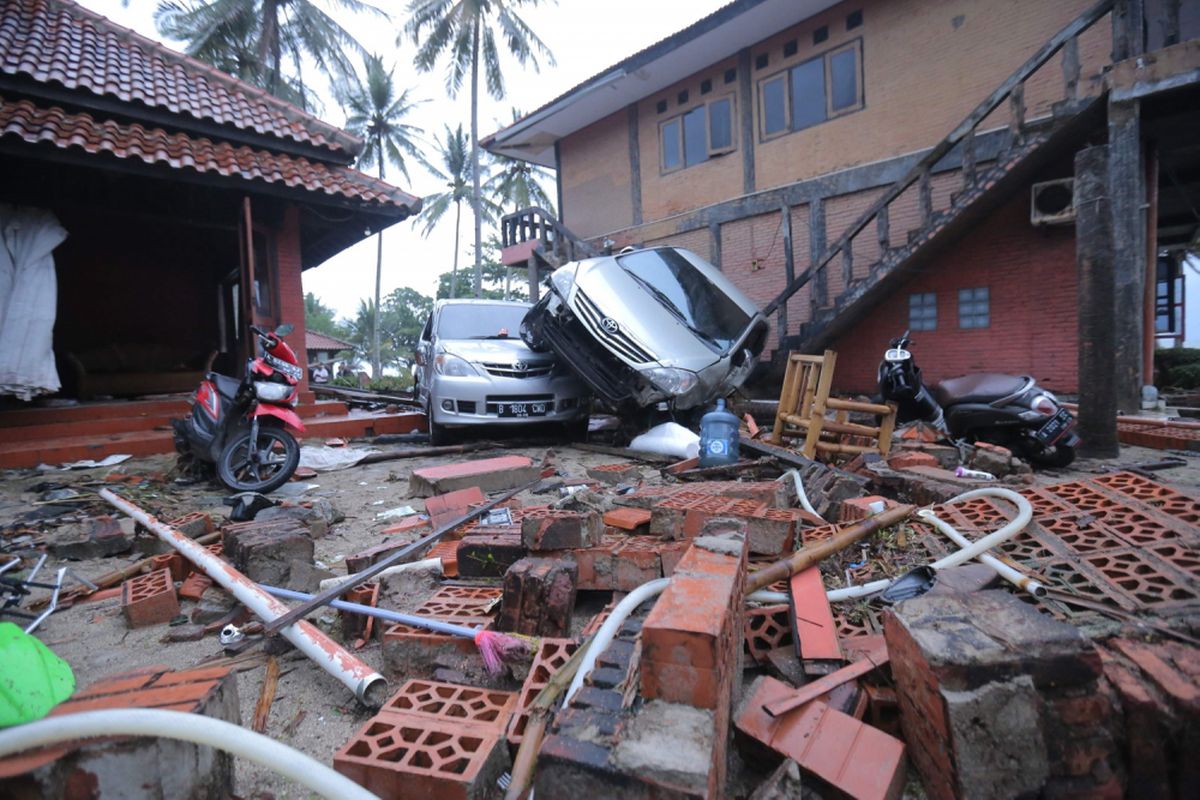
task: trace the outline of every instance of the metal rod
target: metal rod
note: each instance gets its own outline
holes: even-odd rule
[[[428,617],[417,616],[342,600],[333,600],[328,605],[340,610],[374,617],[388,621],[418,627],[432,631],[472,639],[480,630],[464,626],[435,620]],[[259,584],[259,588],[273,596],[285,599],[306,601],[311,599],[316,595],[288,589]]]
[[[281,627],[299,619],[373,577],[392,565],[398,563],[423,547],[436,541],[448,532],[480,516],[497,505],[536,485],[541,481],[540,477],[503,494],[451,520],[424,537],[382,559],[366,569],[347,577],[346,581],[325,590],[274,620],[264,625],[264,634],[276,633]]]
[[[24,632],[28,634],[32,633],[40,624],[43,620],[56,610],[60,591],[65,575],[68,571],[68,568],[64,567],[59,570],[56,583],[53,588],[49,606],[26,627]]]
[[[220,558],[215,556],[203,547],[137,506],[106,488],[99,492],[100,497],[147,528],[182,554],[266,623],[276,620],[291,610],[288,606],[260,589],[254,582]],[[300,621],[277,631],[285,638],[312,659],[315,663],[353,691],[360,702],[371,708],[378,708],[387,697],[387,680],[368,665],[344,649],[309,622]]]

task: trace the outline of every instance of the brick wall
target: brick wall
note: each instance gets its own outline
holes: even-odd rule
[[[1077,392],[1077,345],[1078,319],[1074,235],[1073,227],[1034,227],[1028,221],[1028,191],[1018,191],[1013,198],[964,238],[894,290],[893,295],[870,312],[848,333],[829,345],[839,353],[834,389],[841,392],[874,392],[878,363],[889,340],[908,328],[908,298],[911,293],[933,292],[937,293],[937,330],[914,332],[914,355],[929,383],[969,372],[985,371],[1030,374],[1051,391]],[[991,325],[982,329],[959,329],[957,312],[958,288],[989,287]]]
[[[767,55],[768,66],[751,71],[751,97],[738,95],[736,83],[724,84],[725,69],[737,66],[736,58],[725,58],[638,102],[643,220],[651,222],[743,195],[740,109],[749,106],[758,127],[758,81],[856,39],[862,39],[863,109],[765,142],[755,133],[755,189],[762,190],[931,147],[1052,35],[1092,4],[1090,0],[1011,0],[1002,4],[980,0],[857,0],[840,4],[751,47],[751,58]],[[585,238],[609,234],[631,223],[627,118],[624,110],[561,140],[563,205],[568,227]],[[660,174],[658,124],[728,90],[735,92],[735,151],[669,174]],[[1056,56],[1026,83],[1027,119],[1048,115],[1052,103],[1062,98],[1060,56]],[[1084,76],[1094,76],[1110,56],[1110,35],[1107,18],[1080,37],[1080,57]],[[863,11],[863,25],[847,31],[846,15],[855,10]],[[1001,126],[1007,122],[1005,105],[980,130]],[[1099,79],[1084,77],[1081,91],[1096,92]],[[814,30],[826,26],[829,38],[814,45]],[[796,41],[797,53],[784,59],[784,46]],[[701,81],[712,81],[711,93],[700,94]],[[682,91],[689,93],[687,103],[678,103]],[[666,111],[658,112],[659,101],[666,101]]]
[[[627,112],[623,110],[605,118],[576,135],[562,140],[560,147],[562,169],[558,179],[563,187],[563,208],[559,211],[567,227],[580,236],[626,227],[633,223],[632,211],[628,124]]]

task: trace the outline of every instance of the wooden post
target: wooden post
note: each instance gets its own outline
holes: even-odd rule
[[[1113,262],[1108,180],[1108,147],[1098,146],[1079,151],[1075,158],[1076,248],[1077,252],[1079,325],[1079,416],[1080,454],[1092,457],[1107,458],[1119,455],[1116,420],[1117,404],[1117,387],[1114,379],[1115,315]]]
[[[1108,143],[1108,194],[1111,219],[1112,265],[1115,307],[1112,323],[1115,335],[1113,355],[1118,408],[1125,413],[1136,413],[1140,408],[1142,380],[1143,338],[1143,297],[1146,272],[1146,188],[1140,131],[1140,109],[1138,101],[1109,104]]]
[[[1157,249],[1157,223],[1159,194],[1158,177],[1158,153],[1156,147],[1150,146],[1145,153],[1145,176],[1147,193],[1145,275],[1143,291],[1143,385],[1154,385],[1154,356],[1156,341]]]
[[[826,245],[826,237],[825,216],[823,199],[818,197],[813,199],[810,203],[810,230],[809,234],[811,269],[816,270],[812,280],[813,286],[810,296],[811,306],[810,321],[816,319],[818,310],[827,303],[827,281],[824,269],[817,270],[823,258]]]
[[[795,272],[792,229],[791,222],[791,209],[787,204],[783,204],[780,209],[783,244],[785,275],[785,285],[789,285],[795,279]],[[788,310],[786,302],[779,307],[777,318],[779,333],[779,337],[781,341],[788,335]]]

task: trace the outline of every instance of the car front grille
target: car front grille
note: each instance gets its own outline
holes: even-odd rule
[[[615,332],[608,331],[601,324],[606,317],[596,304],[581,291],[577,290],[575,295],[574,308],[579,318],[597,340],[601,341],[622,357],[633,363],[642,364],[657,361],[656,357],[637,343],[623,331],[618,328]]]
[[[519,402],[544,402],[551,401],[555,398],[553,394],[508,394],[504,395],[486,395],[485,399],[487,403],[495,403],[502,402],[506,403]]]
[[[527,363],[522,361],[510,364],[498,363],[486,363],[482,365],[489,374],[499,377],[518,378],[528,378],[543,377],[549,374],[553,368],[553,364],[548,362]],[[524,368],[518,367],[517,364],[523,364]]]
[[[639,378],[635,371],[598,343],[578,319],[572,316],[566,320],[552,314],[544,314],[542,325],[542,335],[550,347],[571,365],[574,370],[599,394],[610,402],[617,403],[633,398],[633,389]]]

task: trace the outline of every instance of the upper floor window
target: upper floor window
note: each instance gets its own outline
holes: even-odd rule
[[[714,156],[733,150],[733,95],[724,95],[659,124],[662,172],[667,172],[701,163]]]
[[[800,130],[863,107],[863,90],[861,78],[861,38],[848,44],[801,63],[761,81],[759,87],[761,135],[770,138],[791,131]]]
[[[959,328],[986,328],[990,326],[990,300],[988,287],[960,289],[958,293],[958,302]]]

